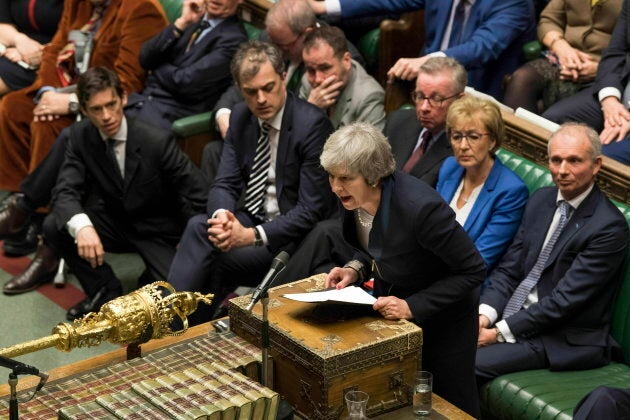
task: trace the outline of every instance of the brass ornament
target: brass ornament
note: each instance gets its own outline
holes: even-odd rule
[[[104,341],[119,344],[143,343],[155,339],[183,334],[188,328],[187,316],[194,312],[200,302],[211,304],[213,294],[204,295],[198,292],[178,292],[167,282],[159,281],[145,286],[124,296],[119,297],[104,304],[98,313],[92,312],[71,323],[60,323],[53,328],[51,335],[0,349],[0,356],[13,357],[53,347],[63,351],[69,351],[78,347],[91,347],[100,345]],[[172,324],[176,317],[181,321],[181,328],[173,330]]]

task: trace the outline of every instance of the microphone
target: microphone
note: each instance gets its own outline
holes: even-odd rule
[[[290,256],[287,252],[281,251],[273,260],[269,270],[262,281],[252,295],[251,301],[246,309],[247,311],[251,311],[256,302],[258,302],[271,286],[278,276],[285,268]]]
[[[28,365],[18,361],[1,356],[0,357],[0,366],[2,366],[12,370],[17,375],[23,375],[23,374],[39,376],[41,379],[40,383],[37,388],[37,390],[41,389],[46,382],[48,378],[48,374],[39,371],[36,367]]]

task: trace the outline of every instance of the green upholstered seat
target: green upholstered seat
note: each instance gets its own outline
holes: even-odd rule
[[[518,372],[501,376],[492,381],[481,390],[481,406],[484,419],[515,419],[567,420],[571,419],[573,410],[581,398],[600,385],[616,387],[630,387],[630,366],[620,363],[614,363],[597,369],[581,371],[553,372],[545,369]],[[613,315],[612,335],[620,345],[626,361],[630,361],[630,251],[625,263],[621,289],[616,299]],[[517,173],[529,187],[530,193],[543,186],[552,184],[549,170],[501,148],[496,154],[504,164]],[[630,225],[630,205],[612,201],[625,216],[626,220]]]
[[[371,30],[366,33],[359,39],[358,48],[361,54],[366,62],[366,68],[369,69],[375,68],[378,60],[379,47],[380,35],[380,31],[379,27]]]
[[[183,0],[159,0],[165,12],[167,18],[170,23],[174,22],[181,14],[183,4]]]

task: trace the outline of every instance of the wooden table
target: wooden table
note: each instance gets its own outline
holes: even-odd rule
[[[126,360],[126,348],[122,347],[120,349],[67,365],[56,368],[48,372],[50,381],[62,379],[83,372],[100,368]],[[207,323],[190,328],[184,335],[149,341],[141,346],[142,352],[145,353],[189,339],[207,334],[211,324]],[[424,419],[444,419],[469,420],[473,418],[437,395],[433,394],[433,413]],[[376,417],[377,419],[394,420],[417,419],[413,414],[411,405]],[[19,381],[19,390],[23,390],[37,385],[39,378],[32,376],[22,376]],[[9,396],[9,386],[5,383],[0,388],[0,397]],[[8,369],[5,375],[8,379]]]

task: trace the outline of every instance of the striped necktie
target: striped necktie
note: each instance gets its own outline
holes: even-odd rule
[[[269,140],[269,131],[271,126],[266,122],[261,125],[260,135],[257,142],[256,151],[252,168],[246,190],[245,199],[245,208],[253,215],[259,215],[262,213],[268,175],[270,163],[270,158],[271,154]]]
[[[524,280],[517,287],[508,302],[503,313],[503,320],[519,311],[522,307],[531,291],[536,285],[539,280],[545,265],[557,240],[567,223],[570,216],[571,207],[567,201],[563,200],[559,202],[560,218],[558,225],[552,234],[549,240],[545,245],[540,253],[536,262]]]
[[[422,133],[422,141],[421,143],[410,156],[404,165],[402,171],[406,173],[410,173],[426,151],[431,140],[432,135],[430,131],[426,130]]]

